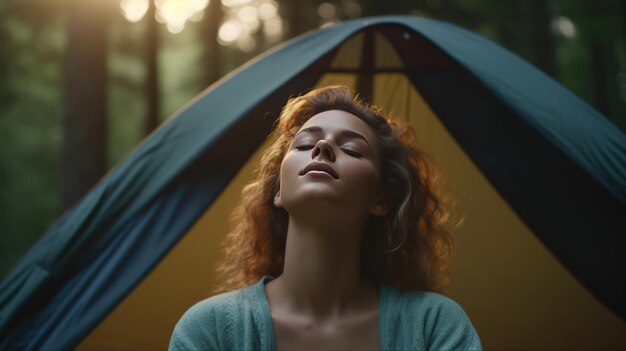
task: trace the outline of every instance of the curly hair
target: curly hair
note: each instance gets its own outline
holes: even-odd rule
[[[284,264],[288,217],[286,210],[274,206],[274,197],[278,190],[281,163],[296,133],[307,120],[318,113],[330,110],[343,110],[361,118],[375,133],[379,142],[381,165],[380,189],[384,190],[390,205],[390,211],[383,217],[370,216],[362,242],[361,265],[362,274],[374,283],[391,285],[402,290],[442,291],[449,279],[449,273],[455,242],[449,231],[452,199],[444,187],[442,175],[431,159],[417,147],[413,130],[403,122],[386,117],[380,108],[363,103],[349,88],[342,86],[330,86],[310,91],[305,95],[290,99],[279,116],[276,126],[271,136],[274,141],[262,157],[256,168],[256,179],[243,189],[241,201],[232,213],[230,230],[223,243],[224,260],[217,269],[219,284],[216,291],[223,292],[250,285],[266,275],[277,277],[282,273]]]

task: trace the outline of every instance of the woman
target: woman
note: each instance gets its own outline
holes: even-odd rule
[[[380,110],[362,103],[345,87],[334,86],[318,89],[289,101],[281,114],[274,134],[275,142],[261,159],[256,180],[244,189],[241,202],[233,215],[233,229],[226,239],[225,260],[219,270],[225,279],[221,291],[230,291],[199,302],[185,313],[173,331],[170,349],[351,349],[477,349],[481,347],[477,333],[461,308],[451,300],[437,293],[446,283],[454,242],[446,227],[449,221],[446,200],[441,191],[440,178],[432,164],[414,145],[413,133],[407,126],[384,118]]]

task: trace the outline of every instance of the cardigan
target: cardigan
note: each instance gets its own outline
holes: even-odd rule
[[[184,313],[174,328],[169,346],[170,350],[276,350],[271,314],[264,286],[272,277],[265,277],[249,287],[213,296],[197,303]],[[481,349],[481,343],[477,333],[463,309],[454,301],[442,295],[433,292],[411,291],[402,292],[388,285],[381,285],[378,324],[381,350],[472,350]]]

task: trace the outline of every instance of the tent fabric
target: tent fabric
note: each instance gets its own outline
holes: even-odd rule
[[[459,27],[436,21],[410,17],[394,16],[355,20],[307,34],[260,57],[215,84],[155,132],[39,240],[0,285],[0,348],[64,349],[73,347],[88,333],[138,284],[212,203],[233,176],[264,139],[286,98],[310,89],[327,72],[359,74],[359,87],[366,92],[377,69],[407,74],[413,84],[460,145],[525,222],[586,287],[622,318],[626,318],[624,238],[626,231],[626,137],[604,117],[536,69],[501,48]],[[356,66],[350,58],[351,50],[335,51],[343,42],[360,37],[362,51],[369,59]],[[384,36],[399,56],[381,64],[372,48]],[[331,62],[346,62],[332,67]]]

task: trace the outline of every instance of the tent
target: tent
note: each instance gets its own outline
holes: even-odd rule
[[[259,57],[207,89],[151,135],[67,213],[30,250],[3,281],[0,292],[0,349],[165,349],[174,324],[187,307],[210,294],[214,264],[219,258],[219,242],[227,230],[228,216],[263,149],[274,119],[288,98],[318,86],[345,83],[414,126],[420,141],[433,154],[447,175],[450,186],[459,196],[466,223],[454,233],[460,242],[449,295],[464,306],[481,335],[484,346],[492,348],[613,347],[626,346],[626,244],[626,136],[600,114],[528,63],[485,39],[453,25],[416,17],[391,16],[353,20],[303,35]]]

